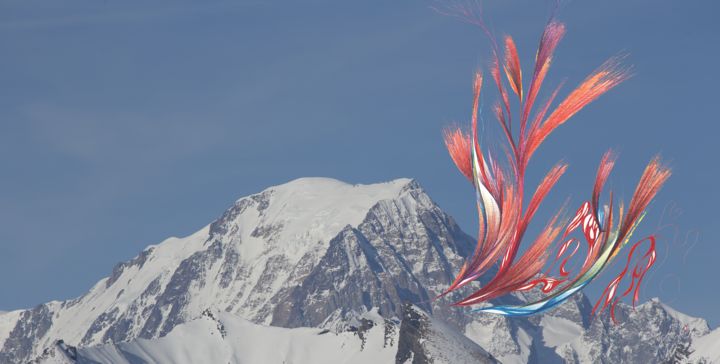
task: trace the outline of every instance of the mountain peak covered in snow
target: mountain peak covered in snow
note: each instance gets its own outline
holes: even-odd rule
[[[69,301],[50,303],[0,316],[0,362],[22,361],[37,355],[61,337],[68,345],[82,346],[164,336],[174,328],[208,309],[232,313],[257,323],[288,327],[305,326],[340,325],[357,314],[378,307],[384,314],[398,316],[403,302],[425,301],[425,309],[431,297],[451,279],[453,267],[461,263],[472,242],[412,179],[401,179],[379,184],[355,185],[327,178],[301,178],[239,199],[215,221],[192,235],[182,238],[171,238],[147,248],[132,260],[117,265],[110,276],[100,281],[83,296]]]
[[[370,209],[380,201],[398,199],[407,190],[420,187],[412,180],[404,178],[382,183],[364,185],[358,184],[350,184],[330,178],[313,177],[296,179],[281,185],[270,187],[259,193],[242,198],[218,220],[211,225],[210,235],[226,235],[230,230],[232,239],[243,241],[240,257],[248,261],[254,260],[273,243],[282,241],[284,243],[270,247],[275,250],[280,249],[289,257],[300,258],[306,249],[314,249],[318,247],[305,245],[326,243],[346,226],[354,227],[361,223]],[[252,205],[255,209],[247,209]]]
[[[402,357],[402,363],[442,363],[450,357],[471,361],[488,353],[503,363],[552,362],[584,363],[647,360],[667,357],[678,343],[691,338],[707,345],[709,328],[704,320],[687,316],[654,299],[633,309],[618,305],[619,326],[602,319],[590,320],[591,305],[582,294],[540,317],[516,318],[474,313],[449,305],[453,297],[437,300],[432,299],[452,282],[455,272],[475,247],[475,240],[461,230],[454,220],[435,204],[415,180],[405,178],[377,184],[351,184],[328,178],[300,178],[236,200],[218,219],[188,237],[167,239],[142,251],[137,257],[119,264],[84,295],[72,300],[51,302],[29,309],[0,314],[0,363],[24,362],[54,352],[58,341],[89,355],[124,347],[118,343],[131,342],[137,350],[153,345],[169,348],[179,333],[192,332],[195,325],[214,332],[203,313],[210,312],[233,325],[245,327],[250,332],[277,332],[281,337],[293,338],[307,328],[316,336],[323,332],[341,336],[364,321],[387,320],[386,328],[399,323],[398,346],[387,352],[388,358]],[[199,337],[226,353],[237,346],[217,343],[215,334]],[[520,295],[507,298],[520,302],[527,299]],[[327,342],[350,344],[341,338]],[[366,354],[349,350],[360,359]],[[254,355],[264,355],[260,345]],[[288,349],[296,348],[289,338]]]

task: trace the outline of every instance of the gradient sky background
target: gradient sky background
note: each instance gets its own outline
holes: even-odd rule
[[[488,63],[488,44],[478,29],[432,12],[429,1],[277,1],[1,0],[0,15],[0,311],[28,307],[50,300],[77,297],[112,270],[113,265],[168,237],[189,235],[217,217],[237,198],[301,176],[328,176],[355,183],[372,183],[400,177],[415,177],[439,205],[449,211],[470,234],[476,230],[472,188],[455,170],[441,143],[441,127],[469,119],[472,72]],[[570,194],[573,207],[589,195],[596,164],[608,146],[618,149],[621,156],[609,186],[628,201],[644,165],[658,151],[673,166],[674,174],[655,202],[638,235],[659,232],[659,263],[645,284],[642,299],[657,296],[679,310],[720,323],[719,243],[716,237],[718,194],[718,87],[720,63],[720,4],[716,1],[620,0],[604,1],[564,1],[559,18],[567,24],[568,33],[559,48],[545,91],[567,78],[566,91],[611,55],[627,51],[636,76],[581,112],[559,129],[537,153],[529,176],[533,182],[557,160],[564,158],[571,166],[540,212],[540,223]],[[548,10],[547,1],[486,0],[486,12],[498,34],[509,33],[515,36],[527,74]],[[605,275],[588,291],[593,301],[610,277]],[[482,101],[489,106],[496,98],[486,93]],[[485,140],[498,135],[490,126]]]

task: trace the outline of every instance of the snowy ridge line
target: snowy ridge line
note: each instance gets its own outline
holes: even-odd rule
[[[406,357],[433,358],[427,362],[461,364],[496,363],[492,356],[460,333],[433,319],[415,306],[407,305],[404,309],[404,322],[400,324],[385,319],[374,309],[358,317],[357,324],[346,331],[335,333],[317,328],[296,328],[292,329],[258,325],[228,313],[208,313],[199,318],[177,326],[166,337],[150,340],[138,339],[128,342],[76,348],[60,342],[37,359],[38,364],[108,363],[121,364],[166,363],[186,364],[203,362],[218,363],[270,363],[327,364],[404,363]]]

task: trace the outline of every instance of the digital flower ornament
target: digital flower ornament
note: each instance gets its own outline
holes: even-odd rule
[[[622,68],[619,57],[611,58],[593,72],[552,109],[560,88],[555,89],[546,101],[536,107],[536,100],[552,62],[554,52],[565,32],[565,25],[554,20],[548,22],[541,37],[527,90],[524,86],[523,73],[514,40],[509,36],[504,37],[502,51],[480,18],[460,7],[453,13],[481,27],[491,39],[493,57],[489,73],[501,99],[492,110],[502,130],[507,145],[502,154],[483,149],[478,140],[479,100],[484,78],[481,72],[475,74],[471,129],[469,134],[458,128],[445,129],[445,143],[453,161],[462,174],[472,183],[475,189],[479,224],[477,244],[473,254],[461,268],[454,281],[441,296],[461,288],[497,267],[495,274],[483,287],[454,304],[461,306],[473,306],[510,293],[540,287],[544,295],[541,299],[518,306],[483,306],[475,310],[511,316],[532,315],[555,307],[586,286],[615,259],[630,240],[648,205],[670,175],[670,170],[656,158],[647,165],[627,207],[621,202],[615,204],[611,192],[607,204],[600,204],[601,192],[615,164],[615,154],[609,150],[601,159],[590,198],[581,206],[568,224],[563,224],[559,211],[540,232],[528,248],[520,254],[519,248],[528,227],[543,200],[567,169],[567,164],[557,163],[543,178],[528,201],[524,201],[526,169],[534,153],[553,131],[590,103],[628,78],[627,68]],[[638,290],[645,274],[655,261],[655,238],[650,236],[633,244],[629,250],[625,267],[609,284],[593,309],[593,314],[609,307],[614,321],[614,307],[620,298],[633,293],[633,305],[638,299]],[[565,265],[579,250],[582,239],[587,247],[587,255],[575,275]],[[633,258],[642,243],[647,243],[647,249],[630,270]],[[512,114],[511,97],[515,97],[519,106],[519,116]],[[558,271],[552,275],[553,268],[543,271],[552,256]],[[618,288],[629,273],[631,280],[628,288],[622,291]],[[559,242],[556,254],[550,254],[554,242]],[[514,118],[520,129],[512,131]],[[572,237],[580,232],[581,238]]]

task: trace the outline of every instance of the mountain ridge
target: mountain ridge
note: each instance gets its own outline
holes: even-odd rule
[[[694,331],[683,334],[686,316],[657,301],[638,306],[637,312],[619,305],[620,325],[614,326],[605,319],[589,320],[589,302],[581,294],[545,316],[520,319],[489,315],[474,315],[431,299],[451,283],[455,270],[474,248],[475,240],[463,232],[451,217],[439,208],[414,179],[400,179],[372,185],[354,185],[327,178],[301,178],[239,199],[216,220],[188,237],[171,238],[143,250],[137,257],[119,264],[84,295],[73,300],[57,301],[0,315],[0,363],[20,362],[39,356],[59,339],[72,346],[85,347],[163,337],[208,309],[237,315],[257,324],[284,327],[319,327],[342,333],[355,318],[375,309],[388,319],[402,318],[404,303],[413,303],[467,337],[504,363],[539,362],[605,362],[654,358],[668,355],[685,337],[700,338],[709,333],[709,327],[699,318]],[[614,342],[638,339],[634,332],[652,323],[650,345],[627,351]],[[533,292],[503,298],[520,302],[528,299]],[[577,333],[577,341],[562,335],[562,331]]]

